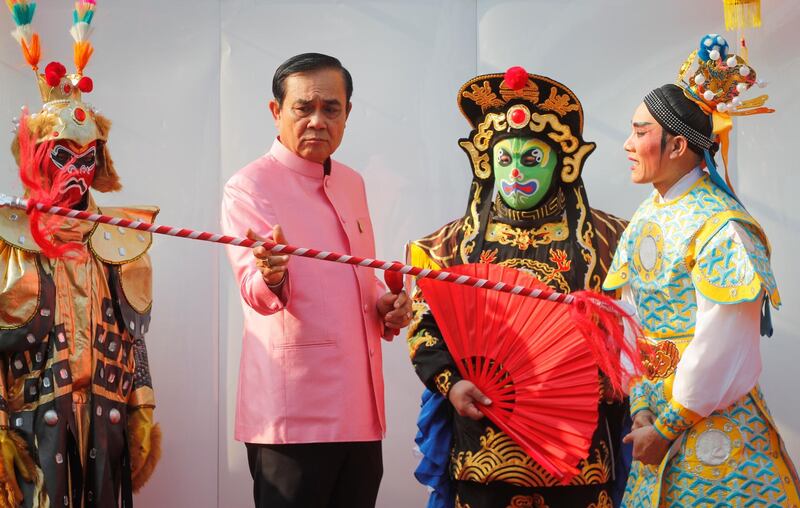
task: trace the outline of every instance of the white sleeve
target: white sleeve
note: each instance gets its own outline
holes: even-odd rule
[[[621,352],[620,355],[620,365],[622,369],[622,381],[623,391],[628,395],[630,381],[634,374],[633,363],[629,357]],[[629,311],[633,318],[638,321],[638,316],[636,310],[635,302],[630,285],[626,285],[621,288],[622,291],[620,301],[623,310]],[[635,350],[637,346],[636,342],[637,338],[635,331],[629,325],[627,321],[623,321],[626,342]]]
[[[696,324],[694,337],[683,353],[677,367],[672,392],[673,399],[686,408],[704,417],[716,410],[725,408],[737,401],[755,386],[761,371],[760,342],[760,310],[762,296],[753,301],[733,304],[716,304],[696,292],[697,306]]]

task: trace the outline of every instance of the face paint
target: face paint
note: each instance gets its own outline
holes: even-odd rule
[[[547,143],[539,139],[514,137],[501,140],[494,145],[493,152],[493,167],[496,186],[501,197],[508,206],[517,210],[526,210],[537,206],[547,194],[553,183],[553,173],[558,161],[557,155]]]
[[[84,146],[80,146],[71,141],[58,141],[53,144],[48,161],[47,173],[51,182],[59,188],[62,202],[66,207],[79,203],[88,190],[94,180],[96,165],[96,140]]]

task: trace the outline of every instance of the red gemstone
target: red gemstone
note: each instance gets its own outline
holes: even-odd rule
[[[65,94],[69,94],[71,91],[72,90],[71,85],[67,84],[66,83],[63,87],[63,91]]]
[[[74,111],[74,117],[78,122],[82,122],[86,120],[86,115],[85,111],[81,108],[76,108]]]
[[[524,122],[525,118],[525,113],[521,109],[517,109],[513,111],[512,110],[510,117],[511,121],[516,124],[520,124]]]

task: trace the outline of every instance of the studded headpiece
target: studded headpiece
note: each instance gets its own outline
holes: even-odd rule
[[[473,129],[469,138],[460,140],[460,145],[468,154],[472,162],[474,175],[482,180],[491,178],[492,172],[490,150],[495,141],[506,134],[535,136],[550,140],[559,155],[562,164],[561,179],[566,183],[574,182],[579,176],[586,156],[594,150],[596,144],[584,142],[582,138],[583,112],[581,104],[572,91],[561,83],[546,77],[527,73],[522,67],[513,67],[503,74],[489,74],[478,76],[466,82],[459,91],[457,99],[459,108]]]
[[[91,24],[96,6],[95,0],[76,0],[73,15],[73,23],[70,32],[74,40],[73,49],[76,72],[68,74],[66,68],[61,63],[53,62],[47,65],[43,74],[39,74],[39,63],[41,52],[39,35],[33,31],[32,22],[37,3],[27,0],[6,0],[16,27],[12,34],[21,46],[24,58],[35,73],[43,105],[40,111],[31,115],[30,119],[39,127],[30,129],[36,134],[37,142],[56,140],[71,140],[81,145],[97,140],[105,141],[105,130],[98,128],[95,111],[82,101],[82,93],[90,93],[93,88],[93,81],[82,73],[93,52],[93,46],[89,40],[92,30]]]

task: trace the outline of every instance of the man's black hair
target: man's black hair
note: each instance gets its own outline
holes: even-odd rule
[[[275,100],[281,105],[285,97],[285,81],[292,74],[317,71],[327,69],[335,69],[341,71],[345,86],[346,96],[346,102],[349,103],[353,92],[353,87],[352,78],[349,72],[341,63],[337,58],[328,55],[317,53],[305,53],[291,57],[281,64],[276,70],[273,78],[272,89]]]
[[[683,122],[705,136],[710,138],[712,134],[712,125],[711,118],[693,101],[686,96],[682,88],[673,84],[666,84],[655,90],[660,96],[660,97]],[[655,118],[663,128],[661,144],[661,151],[665,150],[667,139],[667,133],[673,135],[679,135],[657,117]],[[690,142],[688,146],[691,150],[702,157],[703,155],[703,149]],[[716,146],[711,150],[713,154],[716,150]]]

